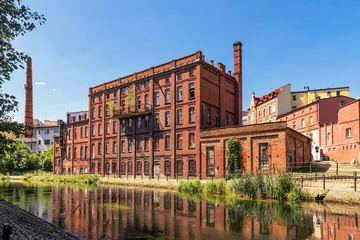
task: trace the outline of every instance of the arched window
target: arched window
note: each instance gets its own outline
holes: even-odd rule
[[[126,163],[125,162],[121,162],[121,174],[124,175],[126,174]]]
[[[179,176],[183,176],[183,161],[181,160],[177,160],[177,175]]]
[[[117,163],[116,162],[112,162],[112,166],[111,171],[112,173],[116,173],[117,171]]]
[[[142,162],[140,161],[138,161],[136,167],[136,174],[138,175],[142,175]]]
[[[110,173],[110,166],[109,162],[106,162],[105,165],[105,173],[108,174]]]
[[[196,164],[195,160],[189,160],[188,163],[188,175],[191,176],[195,176],[196,174]]]
[[[146,161],[144,163],[144,175],[148,175],[149,173],[149,163],[150,162]]]

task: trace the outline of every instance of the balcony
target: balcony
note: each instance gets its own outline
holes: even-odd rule
[[[131,105],[123,107],[120,107],[120,109],[114,110],[114,116],[119,118],[120,119],[139,116],[144,115],[150,114],[152,111],[153,106],[150,104],[137,104],[135,105]]]

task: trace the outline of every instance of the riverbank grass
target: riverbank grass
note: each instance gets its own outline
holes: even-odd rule
[[[256,175],[250,174],[246,174],[241,177],[228,182],[223,179],[219,179],[201,184],[200,179],[188,182],[181,182],[178,187],[178,192],[188,194],[193,194],[202,193],[208,195],[230,196],[253,199],[265,199],[278,200],[284,202],[295,202],[308,199],[307,193],[300,188],[293,179],[291,174],[278,172],[280,173],[276,173],[264,174],[260,173]]]
[[[24,181],[33,182],[39,181],[42,182],[66,183],[71,183],[90,184],[97,184],[99,181],[99,176],[90,174],[86,175],[58,175],[50,173],[38,173],[36,174],[25,174],[24,177]]]
[[[0,181],[5,181],[9,180],[9,176],[1,174],[0,175]]]

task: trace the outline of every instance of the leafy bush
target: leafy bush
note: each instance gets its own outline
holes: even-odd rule
[[[200,193],[202,189],[202,184],[201,186],[200,178],[199,180],[198,178],[194,180],[189,182],[180,182],[177,189],[179,192],[184,193],[193,194]]]
[[[222,195],[226,194],[226,183],[224,179],[219,179],[205,183],[204,188],[204,192],[207,194],[218,195]]]
[[[219,179],[201,184],[200,180],[198,179],[188,182],[181,182],[178,187],[177,190],[181,193],[192,195],[200,193],[204,193],[207,195],[232,195],[250,198],[253,199],[272,199],[282,201],[296,202],[297,201],[306,199],[307,195],[296,183],[292,178],[292,174],[279,172],[276,174],[273,173],[269,174],[258,173],[257,175],[251,174],[246,174],[239,178],[228,184],[224,179]]]
[[[305,199],[306,195],[303,191],[295,182],[292,178],[291,174],[278,172],[280,173],[274,174],[262,174],[260,173],[256,175],[251,174],[247,174],[242,177],[234,182],[232,186],[235,194],[244,197],[248,197],[253,199],[257,198],[268,199],[274,199],[282,201],[290,201],[292,202]]]

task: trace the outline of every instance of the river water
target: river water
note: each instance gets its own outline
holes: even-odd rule
[[[194,196],[187,197],[179,195],[175,192],[153,189],[141,189],[112,186],[92,186],[16,183],[0,183],[0,197],[36,215],[65,229],[81,239],[217,239],[275,239],[315,239],[360,240],[359,218],[360,210],[358,206],[337,205],[313,203],[302,204],[301,206],[291,206],[274,202],[236,201],[225,199]]]

